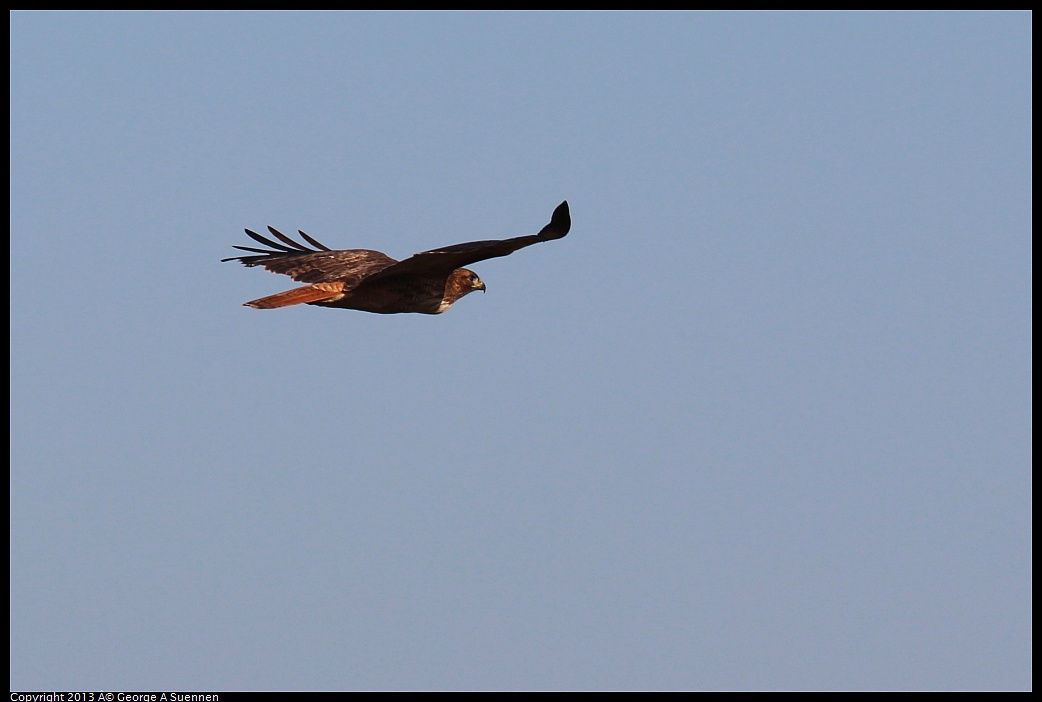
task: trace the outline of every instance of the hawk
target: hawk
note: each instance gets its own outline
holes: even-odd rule
[[[569,231],[571,222],[568,204],[565,200],[554,210],[550,222],[536,234],[500,240],[486,240],[463,243],[418,253],[400,262],[378,251],[360,249],[332,250],[298,229],[299,236],[314,248],[308,248],[269,226],[268,230],[278,241],[272,240],[246,228],[246,235],[271,250],[239,246],[233,248],[257,254],[226,258],[221,261],[239,261],[247,267],[262,266],[268,271],[286,275],[306,285],[248,302],[243,305],[257,309],[270,309],[302,304],[357,310],[382,314],[410,313],[439,314],[447,310],[455,301],[476,290],[485,290],[485,284],[475,273],[463,266],[487,259],[506,256],[520,249],[540,242],[563,238]]]

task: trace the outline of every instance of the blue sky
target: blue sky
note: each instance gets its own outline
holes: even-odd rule
[[[1031,689],[1031,15],[1026,13],[16,13],[11,22],[11,689],[414,690],[449,689],[825,689],[1022,690]],[[473,266],[489,287],[438,316],[384,316],[307,306],[258,312],[240,304],[291,287],[290,279],[220,261],[249,229],[304,230],[333,248],[373,248],[397,257],[452,243],[535,233],[563,198],[572,204],[570,236]]]

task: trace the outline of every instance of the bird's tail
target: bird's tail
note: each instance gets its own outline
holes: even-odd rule
[[[332,283],[318,283],[290,290],[244,303],[244,305],[255,309],[273,309],[305,303],[324,301],[334,301],[344,297],[343,291],[344,283],[340,282]]]

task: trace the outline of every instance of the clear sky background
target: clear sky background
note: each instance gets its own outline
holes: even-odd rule
[[[1024,13],[892,14],[566,13],[16,13],[11,15],[11,689],[998,689],[1031,689],[1032,15]],[[396,257],[452,243],[535,233],[566,198],[574,221],[569,237],[473,266],[489,286],[439,316],[383,316],[306,306],[255,312],[241,303],[294,285],[288,278],[220,261],[253,229],[303,230],[334,248],[375,248]]]

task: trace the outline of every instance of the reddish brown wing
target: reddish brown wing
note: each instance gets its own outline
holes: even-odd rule
[[[550,222],[538,234],[500,240],[491,240],[462,243],[416,254],[411,257],[387,266],[369,276],[367,282],[405,275],[448,275],[453,270],[482,260],[506,256],[522,248],[541,242],[562,238],[567,235],[571,224],[568,204],[565,200],[554,211]]]
[[[233,247],[259,255],[226,258],[221,261],[237,260],[249,267],[261,265],[270,272],[288,275],[295,280],[306,283],[344,282],[344,290],[353,289],[369,276],[396,263],[396,260],[380,252],[369,250],[331,250],[301,231],[300,236],[315,248],[310,249],[269,226],[270,233],[277,238],[278,242],[246,229],[246,234],[259,243],[268,246],[271,250],[240,246]]]

